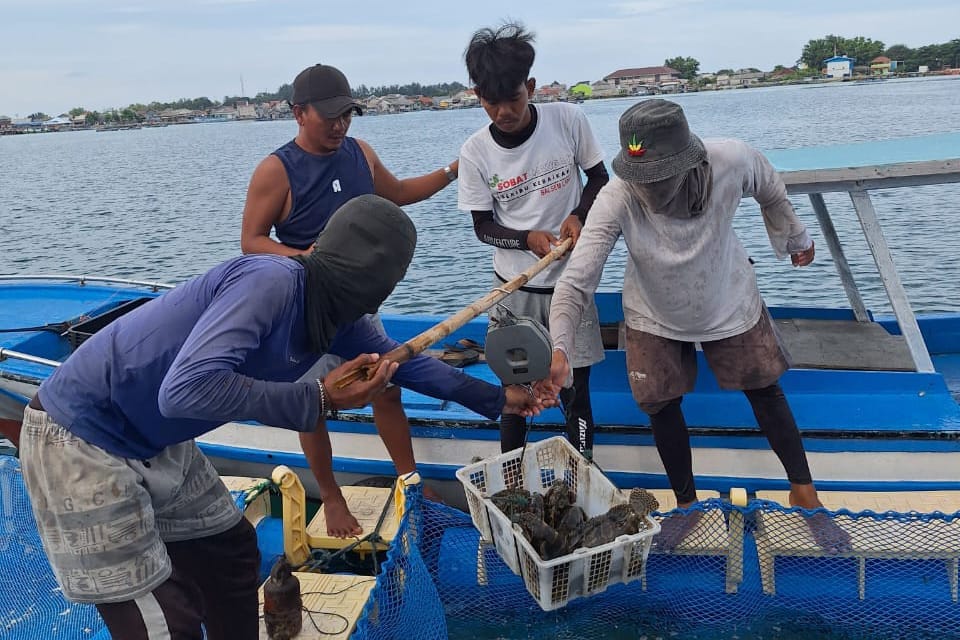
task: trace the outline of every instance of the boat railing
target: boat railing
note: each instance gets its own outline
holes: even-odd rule
[[[56,368],[60,366],[61,362],[44,358],[21,352],[0,347],[0,362],[6,359],[12,359],[24,361],[31,363],[43,365]]]
[[[922,160],[894,163],[872,160],[853,166],[791,170],[779,169],[789,195],[807,194],[819,223],[856,321],[869,322],[870,318],[822,194],[832,192],[848,193],[908,349],[918,372],[934,372],[934,365],[898,273],[868,190],[885,189],[960,182],[960,157],[941,160]],[[776,167],[778,160],[805,160],[809,158],[810,149],[776,151],[772,159]],[[867,159],[875,150],[868,144],[850,146],[845,152],[862,153]],[[808,155],[795,158],[789,157],[794,150]],[[943,138],[960,138],[960,134],[946,134]],[[929,144],[921,139],[915,145]]]
[[[74,282],[83,286],[90,283],[120,284],[133,286],[148,287],[154,292],[164,289],[171,289],[177,286],[172,284],[110,277],[62,274],[11,275],[10,275],[0,274],[0,281],[31,281],[44,280],[66,282]]]

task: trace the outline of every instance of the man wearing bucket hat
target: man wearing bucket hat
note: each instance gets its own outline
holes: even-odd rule
[[[297,136],[265,158],[256,169],[250,181],[242,219],[241,248],[244,253],[267,253],[291,256],[308,253],[334,211],[355,196],[374,193],[402,206],[426,199],[450,184],[456,177],[458,161],[419,177],[398,180],[383,164],[368,142],[347,135],[353,115],[362,113],[362,105],[353,98],[348,80],[340,70],[330,65],[316,64],[301,71],[294,80],[291,107],[299,127]],[[408,421],[401,403],[400,389],[392,387],[372,404],[375,424],[394,462],[398,475],[414,471],[415,465]],[[322,376],[343,362],[338,356],[328,355],[308,375],[315,377]],[[382,330],[382,324],[377,313],[371,319]],[[426,485],[424,491],[428,497],[437,498]],[[271,230],[275,231],[277,239],[271,238]]]
[[[635,400],[650,419],[655,442],[680,508],[697,501],[689,436],[681,407],[682,396],[693,389],[696,375],[695,343],[699,343],[721,388],[742,390],[751,404],[758,423],[784,467],[791,486],[791,504],[806,508],[822,507],[815,490],[798,428],[778,380],[790,365],[760,294],[750,261],[731,224],[742,197],[751,195],[759,204],[770,241],[778,257],[790,256],[794,266],[806,266],[814,260],[814,244],[787,198],[784,183],[765,157],[742,141],[727,139],[704,142],[690,131],[681,106],[662,99],[650,99],[632,106],[619,118],[620,150],[612,164],[616,177],[599,193],[577,246],[557,285],[550,320],[555,348],[551,384],[562,385],[568,375],[567,354],[572,352],[582,307],[593,297],[605,262],[617,239],[623,235],[629,255],[623,289],[628,378]],[[698,520],[699,512],[666,520],[658,546],[672,549]],[[848,544],[848,535],[828,521],[821,520],[811,529],[826,550],[840,550]]]

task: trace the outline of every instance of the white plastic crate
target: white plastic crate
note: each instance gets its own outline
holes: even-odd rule
[[[509,486],[517,486],[543,495],[556,480],[564,480],[576,494],[576,504],[582,508],[588,518],[606,513],[612,506],[627,502],[627,495],[617,489],[598,467],[589,463],[562,435],[527,445],[525,453],[518,449],[461,468],[455,473],[464,487],[472,519],[484,540],[493,543],[499,555],[515,574],[522,575],[527,589],[545,611],[564,607],[572,599],[602,592],[611,584],[629,582],[642,577],[653,537],[660,531],[660,524],[647,515],[647,528],[636,534],[621,536],[611,543],[584,549],[550,560],[542,560],[517,526],[493,504],[489,497]]]

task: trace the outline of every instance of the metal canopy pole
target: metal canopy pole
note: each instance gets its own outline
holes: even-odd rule
[[[840,278],[857,322],[869,322],[869,315],[845,255],[837,233],[830,216],[821,193],[810,193],[809,197]]]
[[[916,319],[896,270],[874,207],[866,190],[850,190],[849,193],[886,291],[901,330],[918,371],[926,373],[935,371],[927,348]]]

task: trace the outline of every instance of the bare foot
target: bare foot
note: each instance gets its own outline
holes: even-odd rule
[[[702,511],[697,510],[688,512],[678,511],[660,521],[661,529],[660,533],[653,538],[653,546],[658,552],[667,553],[672,551],[683,542],[687,536],[698,524],[702,516]]]
[[[826,552],[833,555],[850,552],[852,548],[850,535],[836,523],[830,515],[821,512],[806,516],[807,524],[817,544]]]
[[[830,554],[837,554],[849,552],[852,548],[850,535],[837,524],[829,514],[820,512],[810,515],[804,515],[812,535],[817,544],[825,551]],[[809,510],[815,510],[824,507],[818,496],[813,485],[805,485],[791,484],[790,501],[791,506],[798,507]]]
[[[327,534],[339,538],[343,538],[359,536],[363,531],[355,517],[350,512],[345,501],[331,500],[323,503],[324,512],[327,528]]]

